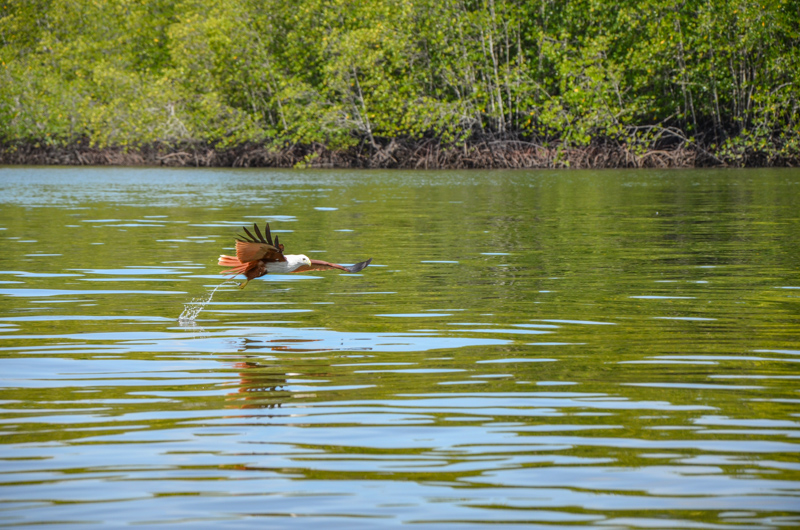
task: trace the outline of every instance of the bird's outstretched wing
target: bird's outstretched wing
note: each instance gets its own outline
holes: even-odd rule
[[[255,222],[253,226],[256,237],[246,227],[242,227],[247,236],[239,236],[236,240],[236,257],[243,263],[259,260],[274,262],[287,260],[283,254],[284,246],[280,244],[277,235],[273,243],[270,230],[269,223],[265,224],[265,229],[266,237],[262,234]]]
[[[351,273],[355,273],[359,272],[368,266],[371,262],[372,258],[365,261],[349,266],[345,266],[318,260],[311,260],[311,266],[304,265],[293,271],[294,273],[301,272],[316,271],[336,269]]]

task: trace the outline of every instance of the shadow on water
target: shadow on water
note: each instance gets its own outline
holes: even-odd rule
[[[493,524],[542,528],[593,526],[608,528],[773,528],[799,526],[800,456],[797,383],[800,378],[800,280],[796,259],[800,252],[800,175],[797,171],[663,172],[357,172],[23,168],[0,170],[0,401],[0,526],[39,524],[80,527],[125,524],[307,527],[314,522],[347,529],[404,523],[456,528]],[[239,226],[266,219],[289,251],[339,263],[368,254],[376,260],[360,274],[267,275],[240,290],[220,280],[215,257],[230,250]]]

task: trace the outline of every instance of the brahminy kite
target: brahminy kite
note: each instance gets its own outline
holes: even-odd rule
[[[278,236],[272,239],[268,222],[265,226],[266,237],[262,234],[257,225],[253,225],[255,236],[244,226],[244,232],[248,235],[237,237],[235,242],[236,256],[220,255],[218,265],[232,268],[219,272],[222,274],[245,275],[246,281],[240,284],[239,288],[244,288],[250,280],[263,276],[269,273],[296,273],[310,271],[338,269],[346,272],[355,273],[359,272],[365,268],[371,263],[371,259],[349,266],[345,266],[318,260],[313,260],[302,254],[294,255],[283,253],[284,245],[280,244]]]

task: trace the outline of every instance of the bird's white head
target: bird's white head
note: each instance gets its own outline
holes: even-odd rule
[[[311,260],[305,255],[302,254],[298,255],[285,255],[286,261],[285,263],[276,263],[275,270],[284,269],[290,272],[294,271],[299,268],[305,266],[311,266]]]

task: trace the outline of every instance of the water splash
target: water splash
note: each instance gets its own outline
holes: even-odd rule
[[[208,295],[207,297],[194,299],[190,302],[184,304],[184,310],[178,318],[179,323],[184,324],[193,323],[200,312],[204,309],[206,305],[210,303],[214,295],[218,289],[227,283],[236,283],[229,280],[225,280],[214,288]]]

